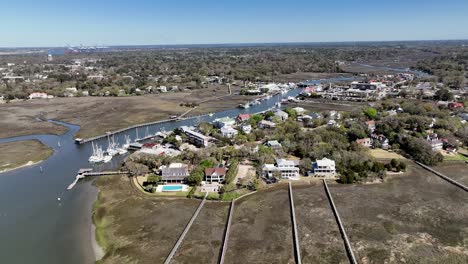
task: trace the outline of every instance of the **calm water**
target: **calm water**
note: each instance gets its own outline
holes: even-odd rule
[[[35,135],[4,139],[0,139],[0,143],[29,139],[37,139],[54,149],[54,154],[48,159],[40,164],[0,174],[0,254],[1,262],[10,264],[19,263],[51,264],[56,263],[81,264],[94,262],[94,255],[91,244],[91,216],[92,204],[96,198],[97,190],[92,186],[91,181],[81,181],[70,191],[66,191],[66,187],[73,181],[78,169],[91,166],[87,160],[92,152],[91,144],[78,145],[74,144],[73,135],[79,130],[79,126],[57,122],[71,129],[65,134],[60,136],[50,135]],[[202,121],[211,121],[216,118],[228,116],[234,117],[241,113],[251,113],[264,111],[274,106],[282,96],[278,95],[268,100],[261,101],[260,105],[252,106],[248,109],[234,109],[220,112],[213,115],[187,120],[169,122],[148,126],[148,132],[153,134],[161,130],[171,130],[182,125],[194,125]],[[108,164],[95,166],[95,170],[116,169],[124,157],[116,157]],[[133,140],[136,136],[136,129],[116,134],[114,139],[122,145],[125,135],[129,135]],[[288,92],[284,97],[297,95],[301,90],[297,89]],[[107,139],[94,141],[106,149]],[[139,136],[145,136],[146,128],[139,128]],[[349,78],[321,80],[327,82],[335,80],[349,80]],[[313,84],[318,81],[308,81]],[[61,147],[57,146],[60,141]],[[40,167],[44,168],[42,173]]]

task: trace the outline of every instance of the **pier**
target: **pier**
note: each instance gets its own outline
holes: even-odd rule
[[[207,191],[204,198],[195,212],[187,225],[169,254],[164,263],[165,264],[169,264],[174,256],[177,250],[183,241],[185,237],[193,223],[196,219],[199,213],[203,207],[206,201],[206,197],[208,196],[208,192]]]
[[[348,257],[351,264],[356,264],[358,263],[356,259],[352,249],[351,244],[344,228],[344,226],[341,219],[339,214],[332,197],[331,192],[330,192],[325,179],[323,179],[323,181],[324,187],[335,217],[341,234],[344,241],[345,246]]]
[[[129,174],[129,172],[123,171],[109,171],[97,172],[93,172],[91,168],[81,168],[77,173],[77,174],[74,181],[67,187],[67,190],[71,190],[77,183],[80,179],[85,179],[83,178],[88,177],[93,176],[91,177],[110,175],[120,175]]]
[[[468,192],[468,187],[459,182],[456,181],[437,171],[419,162],[415,161],[415,163],[427,170],[433,173],[450,183],[462,189],[466,192]]]
[[[289,183],[289,196],[291,211],[291,215],[293,231],[293,235],[294,245],[296,262],[297,264],[301,264],[302,262],[301,263],[300,245],[298,235],[296,218],[295,213],[295,209],[294,204],[292,186],[290,181]]]

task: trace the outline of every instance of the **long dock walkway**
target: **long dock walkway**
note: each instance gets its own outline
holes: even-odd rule
[[[223,264],[224,262],[228,242],[229,238],[230,230],[232,219],[235,203],[235,202],[234,198],[231,202],[230,206],[230,210],[229,210],[227,223],[223,241],[220,258],[219,259],[219,264]]]
[[[109,171],[97,172],[93,172],[91,168],[83,168],[78,171],[74,181],[67,187],[67,190],[71,190],[77,183],[79,180],[85,178],[85,177],[94,176],[116,175],[120,175],[129,174],[129,172],[125,171]]]
[[[433,173],[450,183],[462,189],[467,192],[468,192],[468,187],[459,182],[456,181],[437,171],[419,162],[415,161],[415,163],[427,170]]]
[[[297,264],[301,264],[302,262],[301,263],[300,245],[298,235],[296,218],[295,213],[295,208],[294,204],[292,186],[290,181],[289,183],[289,197],[291,210],[291,214],[293,231],[293,235],[295,254],[296,262]]]
[[[332,208],[332,210],[335,216],[341,234],[345,244],[345,246],[349,260],[351,264],[357,264],[356,258],[355,257],[348,237],[345,231],[344,226],[337,210],[331,194],[328,187],[325,179],[323,179],[323,182],[326,193]]]
[[[177,250],[183,241],[190,228],[196,219],[199,213],[203,207],[206,201],[206,198],[208,194],[208,191],[205,195],[204,199],[202,201],[195,212],[187,225],[169,254],[164,263],[165,264],[169,264],[177,251]]]

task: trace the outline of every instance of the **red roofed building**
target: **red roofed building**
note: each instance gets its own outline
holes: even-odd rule
[[[214,182],[218,182],[220,183],[225,181],[226,172],[227,172],[226,168],[221,168],[217,167],[219,168],[209,168],[205,169],[205,179],[206,181],[211,183]]]
[[[464,108],[464,105],[461,103],[455,102],[451,102],[453,103],[449,103],[448,107],[452,109],[455,108]]]
[[[372,146],[372,142],[370,138],[365,138],[363,139],[357,139],[356,142],[360,145],[367,147],[371,147]]]
[[[250,119],[250,114],[239,114],[236,119],[238,123],[239,122],[240,123],[246,121]]]
[[[368,128],[371,132],[375,132],[373,131],[377,128],[376,127],[375,121],[371,120],[369,121],[367,121],[365,122]]]

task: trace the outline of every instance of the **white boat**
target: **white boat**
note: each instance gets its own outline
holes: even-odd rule
[[[110,162],[112,158],[112,156],[108,155],[104,155],[103,158],[103,162],[106,163]]]
[[[92,141],[93,153],[89,158],[88,161],[92,163],[99,163],[104,161],[104,153],[102,149],[97,145],[93,144],[95,143],[93,142]]]
[[[239,104],[239,108],[246,109],[250,107],[251,106],[247,103],[243,104]]]
[[[214,116],[214,113],[210,113],[209,116],[210,117]]]

